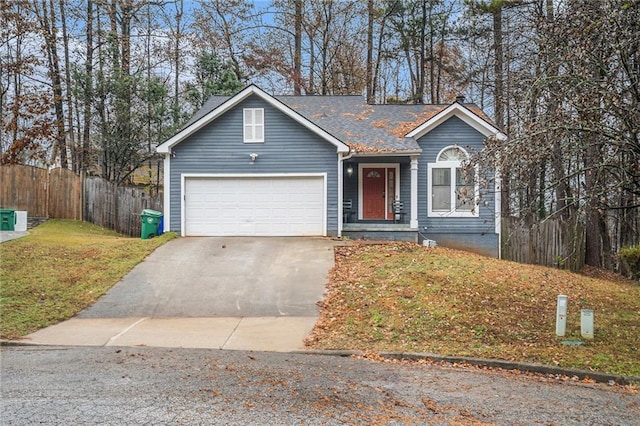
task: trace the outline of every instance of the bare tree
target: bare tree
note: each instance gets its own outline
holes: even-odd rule
[[[0,53],[0,147],[0,163],[49,164],[51,142],[55,140],[54,123],[50,116],[53,100],[46,76],[39,76],[38,69],[47,65],[42,62],[40,53],[29,44],[29,40],[38,39],[39,35],[36,31],[38,27],[37,21],[33,15],[29,5],[19,2],[12,2],[1,0],[0,5]]]
[[[512,195],[517,202],[513,213],[532,221],[540,221],[555,216],[582,221],[586,228],[586,262],[593,266],[615,268],[613,254],[624,244],[637,243],[639,238],[640,191],[638,130],[640,118],[638,48],[640,41],[640,8],[607,0],[586,2],[572,1],[559,5],[549,1],[541,1],[520,10],[528,16],[527,42],[519,59],[520,69],[511,73],[510,84],[514,87],[510,93],[513,121],[508,142],[489,141],[487,150],[482,155],[484,159],[510,172]]]
[[[293,89],[294,95],[300,95],[302,86],[301,76],[302,56],[302,35],[303,13],[303,0],[294,0],[295,9],[294,16],[294,58],[293,81]]]
[[[250,66],[245,65],[245,61],[250,56],[247,51],[248,47],[254,44],[253,35],[255,14],[250,3],[244,0],[208,0],[200,2],[200,7],[194,13],[193,29],[197,31],[199,44],[204,50],[218,53],[225,59],[230,61],[238,80],[242,82],[248,81],[252,71]]]
[[[390,29],[397,37],[390,37],[391,42],[395,44],[396,50],[402,52],[411,83],[411,102],[420,103],[428,102],[433,103],[439,103],[446,97],[443,91],[443,82],[448,79],[451,84],[456,78],[452,74],[457,71],[456,58],[450,54],[456,51],[456,47],[450,44],[449,35],[452,29],[452,18],[460,3],[437,0],[414,0],[412,1],[388,1],[387,8],[389,15]]]
[[[44,38],[48,69],[52,84],[55,113],[56,140],[54,145],[55,149],[54,156],[59,158],[61,168],[67,168],[68,164],[66,137],[67,132],[65,120],[65,112],[63,104],[64,99],[62,84],[62,75],[60,67],[60,60],[58,52],[57,39],[57,25],[56,8],[53,0],[42,0],[40,4],[36,1],[33,2],[34,11],[39,23],[39,28]]]

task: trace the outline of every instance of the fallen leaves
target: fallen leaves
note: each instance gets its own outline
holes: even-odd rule
[[[376,128],[387,128],[389,124],[389,120],[387,119],[383,119],[373,122],[373,126]]]
[[[357,114],[351,112],[343,113],[342,116],[350,118],[354,118],[359,121],[362,121],[367,119],[369,115],[373,113],[374,109],[369,107],[369,108],[364,109]]]
[[[396,125],[390,132],[397,137],[402,138],[409,133],[433,117],[446,108],[446,106],[436,105],[425,105],[425,109],[418,113],[413,113],[414,120],[408,121],[397,122]]]
[[[398,150],[388,147],[382,146],[376,146],[368,145],[361,143],[351,142],[347,142],[347,144],[351,150],[357,153],[382,153],[395,152]]]
[[[376,351],[427,352],[445,355],[481,357],[541,363],[631,375],[640,375],[639,337],[640,288],[618,276],[603,280],[559,270],[492,259],[465,252],[441,248],[426,248],[415,244],[398,242],[378,244],[356,242],[347,246],[337,247],[335,253],[335,266],[331,271],[325,299],[319,303],[321,316],[306,343],[310,348],[372,350],[365,357],[372,358]],[[566,338],[579,339],[580,323],[579,313],[581,308],[591,308],[597,311],[596,339],[579,348],[563,347],[555,336],[555,302],[558,294],[568,294],[570,313]]]

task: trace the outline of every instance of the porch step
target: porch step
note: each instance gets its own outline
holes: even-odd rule
[[[27,229],[31,229],[47,221],[49,219],[46,217],[35,217],[29,216],[27,219]]]
[[[418,230],[410,228],[409,224],[400,224],[351,223],[347,224],[343,224],[343,228],[342,235],[352,239],[377,240],[400,241],[418,242]]]

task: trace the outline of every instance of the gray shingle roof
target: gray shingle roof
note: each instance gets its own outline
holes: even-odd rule
[[[275,98],[346,144],[353,150],[359,153],[390,153],[413,152],[421,150],[416,141],[411,138],[403,137],[408,133],[450,105],[416,105],[396,104],[368,105],[362,96],[275,96]],[[198,110],[185,126],[186,128],[231,98],[227,96],[211,96],[199,111]],[[492,124],[479,108],[473,104],[464,104],[476,115]]]
[[[414,139],[404,138],[405,134],[444,108],[444,106],[408,105],[368,105],[361,96],[284,96],[276,98],[348,145],[351,149],[362,153],[420,151],[419,147]]]
[[[218,96],[214,95],[209,98],[205,103],[190,119],[183,127],[183,129],[189,126],[194,123],[219,106],[227,100],[230,99],[230,96]]]

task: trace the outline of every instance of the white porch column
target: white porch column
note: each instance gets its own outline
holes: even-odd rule
[[[343,176],[343,156],[340,152],[338,155],[338,176],[337,174],[338,182],[338,226],[337,237],[342,237],[343,223],[343,217],[344,219],[343,210],[343,187],[344,183]]]
[[[410,183],[410,200],[411,204],[410,215],[410,226],[413,230],[418,228],[418,156],[411,156],[410,171],[411,180]]]

